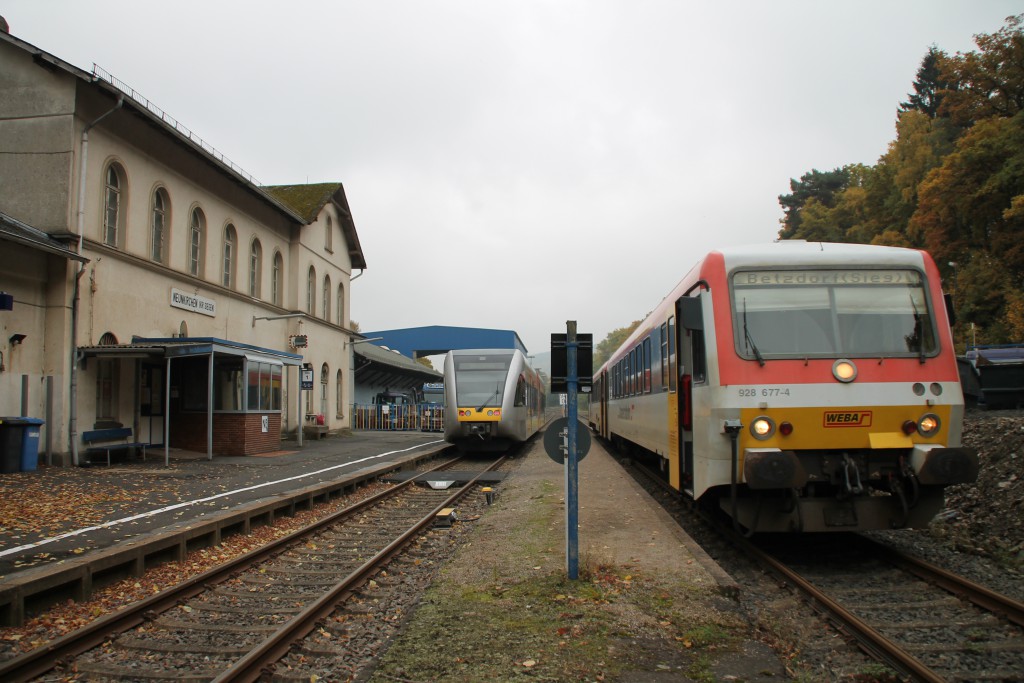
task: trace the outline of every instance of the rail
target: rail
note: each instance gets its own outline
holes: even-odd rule
[[[318,520],[303,528],[184,581],[177,585],[98,619],[39,648],[32,650],[0,664],[0,680],[30,680],[51,671],[60,661],[76,657],[107,641],[115,634],[122,633],[198,595],[254,566],[269,560],[320,531],[351,517],[392,497],[397,493],[414,485],[411,480],[388,489],[344,509]],[[456,460],[447,461],[428,471],[442,470],[451,466]],[[464,494],[472,487],[468,484],[454,492],[450,498]],[[263,656],[275,646],[265,641],[261,646]],[[228,674],[230,680],[238,680],[239,671]],[[398,547],[393,543],[386,549],[391,553]],[[293,635],[298,625],[293,623],[290,629]],[[311,618],[307,611],[303,619]],[[251,663],[252,659],[247,657],[246,662]],[[422,529],[425,522],[417,527]]]

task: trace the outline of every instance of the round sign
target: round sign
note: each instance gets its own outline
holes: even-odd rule
[[[543,439],[546,452],[552,460],[559,464],[565,464],[566,452],[563,448],[567,448],[567,431],[569,423],[568,417],[562,417],[551,422],[545,431]],[[584,423],[577,421],[577,426],[576,450],[577,462],[582,460],[589,451],[591,443],[590,430]]]

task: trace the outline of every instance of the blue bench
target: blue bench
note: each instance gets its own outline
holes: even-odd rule
[[[105,454],[107,465],[111,465],[111,453],[141,449],[144,461],[146,449],[151,444],[132,441],[132,428],[106,428],[83,432],[82,437],[83,443],[88,446],[86,453],[91,463],[92,457]]]

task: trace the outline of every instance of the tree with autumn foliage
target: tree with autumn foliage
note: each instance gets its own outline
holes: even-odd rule
[[[611,356],[626,340],[636,329],[642,321],[636,320],[624,327],[615,329],[608,334],[605,339],[599,342],[593,352],[593,367],[595,371],[603,365]]]
[[[790,183],[792,194],[778,197],[785,214],[778,237],[907,246],[926,249],[933,255],[954,295],[962,331],[970,327],[977,343],[1024,341],[1024,212],[1024,15],[1008,18],[1004,27],[995,34],[975,36],[976,51],[950,56],[933,46],[925,56],[907,100],[898,108],[895,139],[875,166],[850,165],[824,174],[815,170]],[[966,341],[966,335],[955,329],[958,343]]]

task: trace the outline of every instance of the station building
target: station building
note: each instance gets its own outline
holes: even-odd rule
[[[115,426],[132,429],[132,440],[221,454],[252,454],[280,449],[281,436],[296,432],[312,415],[334,428],[347,427],[354,392],[352,342],[363,337],[352,330],[349,316],[352,272],[367,267],[342,183],[267,187],[258,182],[147,99],[103,70],[85,71],[0,30],[0,414],[46,418],[42,439],[48,456],[55,463],[82,464],[85,432]]]

